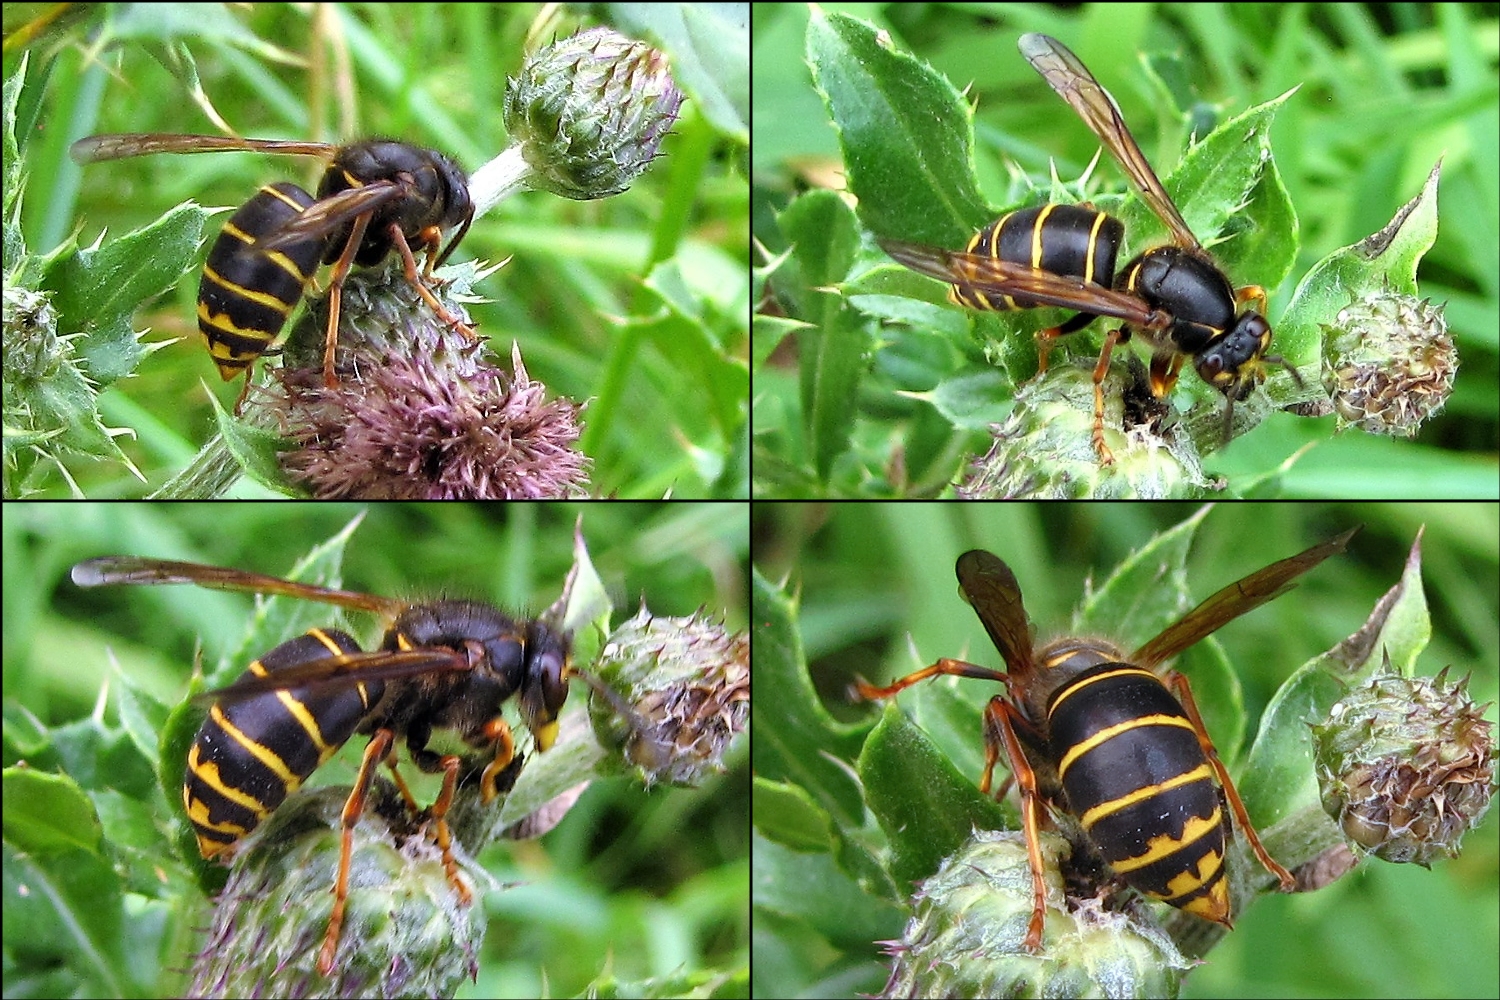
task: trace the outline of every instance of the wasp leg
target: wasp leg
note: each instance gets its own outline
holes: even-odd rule
[[[962,661],[944,658],[931,665],[901,678],[886,687],[876,687],[859,678],[849,693],[854,700],[877,700],[890,697],[902,690],[930,677],[948,675],[990,680],[1008,684],[1008,674]]]
[[[1110,358],[1115,345],[1128,339],[1129,333],[1118,328],[1107,333],[1093,376],[1094,408],[1094,420],[1092,434],[1092,441],[1101,465],[1105,466],[1113,464],[1113,455],[1104,440],[1104,402],[1103,383],[1108,371]]]
[[[1266,291],[1262,286],[1250,285],[1238,289],[1236,293],[1236,305],[1242,305],[1248,302],[1258,303],[1254,311],[1264,316],[1268,308],[1268,297]]]
[[[1163,350],[1152,355],[1149,378],[1152,394],[1159,399],[1169,395],[1175,386],[1180,374],[1181,368],[1189,356],[1180,352]]]
[[[389,757],[394,740],[394,732],[386,727],[376,731],[366,748],[358,775],[343,810],[341,819],[342,831],[340,861],[334,890],[335,898],[328,929],[318,963],[319,970],[325,977],[332,974],[347,899],[354,827],[362,813],[375,768]]]
[[[1033,890],[1033,907],[1024,944],[1025,949],[1034,954],[1041,950],[1046,907],[1046,886],[1039,839],[1042,814],[1042,801],[1035,774],[1024,753],[1016,726],[1029,727],[1026,721],[1004,696],[996,695],[987,705],[984,718],[986,753],[986,767],[980,790],[987,793],[993,768],[1003,746],[1013,778],[1021,793],[1023,825]]]
[[[491,803],[499,794],[496,784],[498,777],[513,761],[515,754],[515,743],[509,726],[503,718],[498,716],[485,724],[485,734],[496,746],[495,756],[482,772],[480,785],[482,800]]]
[[[440,227],[430,226],[423,230],[419,235],[419,243],[426,248],[426,260],[422,272],[423,280],[431,286],[440,286],[445,283],[444,279],[437,277],[434,272],[438,259],[438,254],[442,241],[442,233]]]
[[[337,343],[343,284],[352,266],[354,257],[362,242],[371,215],[366,211],[355,218],[346,246],[333,267],[329,293],[329,313],[325,344],[324,383],[327,389],[337,388],[338,380],[335,371],[335,355]]]
[[[237,418],[242,415],[243,408],[248,397],[253,377],[253,364],[246,369],[244,385],[234,404],[233,413]]]
[[[433,826],[433,839],[439,848],[446,875],[459,897],[462,904],[466,906],[472,903],[472,893],[459,876],[457,862],[453,855],[451,833],[446,817],[451,805],[462,763],[461,758],[453,755],[443,755],[439,765],[444,774],[443,785],[438,797],[428,812]]]
[[[421,813],[421,809],[397,767],[394,751],[386,757],[386,762],[389,767],[395,783],[411,815],[416,816]]]
[[[472,343],[476,343],[481,339],[474,330],[451,313],[436,297],[418,270],[414,256],[404,235],[396,224],[392,223],[389,229],[393,244],[401,256],[406,278],[441,321],[462,335]],[[427,271],[430,278],[433,256],[429,249]]]
[[[1047,369],[1049,356],[1053,341],[1080,331],[1090,324],[1096,317],[1086,313],[1078,313],[1060,325],[1038,331],[1035,336],[1038,348],[1038,367],[1036,379],[1040,379]]]
[[[440,754],[426,748],[427,731],[415,727],[408,737],[408,748],[419,769],[427,773],[443,772],[443,785],[436,802],[421,815],[431,824],[429,836],[439,848],[447,877],[464,905],[472,903],[472,893],[459,876],[457,862],[453,855],[451,829],[446,819],[463,767],[463,758],[453,754]]]
[[[1246,809],[1204,726],[1186,678],[1176,671],[1167,671],[1163,678],[1179,699],[1193,724],[1195,733],[1204,753],[1217,775],[1236,819],[1244,833],[1252,850],[1266,869],[1280,881],[1281,892],[1291,892],[1296,882],[1290,872],[1272,858],[1262,844],[1251,822]]]

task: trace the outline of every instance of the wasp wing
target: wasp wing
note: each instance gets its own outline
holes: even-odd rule
[[[384,180],[338,192],[318,200],[299,215],[271,233],[256,240],[256,247],[264,249],[276,249],[311,238],[318,238],[338,230],[359,216],[406,196],[407,188],[394,180]]]
[[[1362,526],[1357,526],[1343,534],[1265,567],[1222,589],[1205,600],[1177,622],[1139,648],[1129,659],[1133,663],[1148,670],[1181,652],[1236,618],[1268,602],[1292,589],[1291,581],[1310,570],[1329,557],[1341,551]]]
[[[193,584],[212,589],[282,595],[395,617],[408,607],[408,602],[361,593],[332,589],[229,568],[186,562],[127,556],[107,556],[84,561],[74,566],[71,574],[73,582],[81,588],[121,584]]]
[[[878,242],[884,251],[904,266],[937,280],[990,294],[1002,294],[1029,299],[1040,304],[1074,309],[1084,313],[1115,318],[1142,330],[1161,330],[1170,326],[1171,317],[1138,298],[1074,276],[1063,275],[981,254],[948,250],[921,244],[882,239]]]
[[[1020,587],[1010,568],[994,554],[983,550],[971,550],[958,557],[955,568],[962,594],[975,611],[1012,675],[1026,674],[1033,669],[1032,653],[1033,635],[1024,607]]]
[[[78,140],[70,148],[70,156],[80,164],[140,155],[164,153],[193,153],[231,151],[247,151],[331,157],[338,147],[329,144],[303,141],[263,140],[224,136],[159,133],[99,134]]]
[[[227,703],[294,688],[308,688],[323,692],[350,687],[363,683],[398,679],[433,673],[456,673],[471,670],[471,665],[466,657],[454,651],[433,648],[401,651],[379,650],[342,654],[279,669],[261,675],[247,674],[228,686],[195,696],[195,701]]]
[[[1201,251],[1201,244],[1186,223],[1126,126],[1116,102],[1077,57],[1061,43],[1045,34],[1022,35],[1018,42],[1020,52],[1056,93],[1070,105],[1117,160],[1144,200],[1167,226],[1177,245]]]

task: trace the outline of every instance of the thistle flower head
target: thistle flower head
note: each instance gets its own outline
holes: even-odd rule
[[[1405,437],[1414,436],[1422,423],[1441,410],[1451,392],[1459,360],[1441,308],[1408,295],[1385,293],[1366,297],[1341,310],[1325,341],[1324,385],[1330,395],[1341,431],[1352,426],[1369,433]]]
[[[444,868],[438,848],[414,823],[393,784],[376,780],[354,834],[349,894],[334,969],[327,977],[316,967],[331,913],[340,849],[340,817],[349,789],[332,787],[300,792],[287,799],[235,854],[229,881],[217,899],[207,939],[193,963],[192,997],[302,996],[451,996],[463,979],[477,976],[477,955],[485,927],[482,907],[464,904]],[[490,888],[493,878],[455,846],[466,888]]]
[[[1179,425],[1168,421],[1164,406],[1133,380],[1119,392],[1111,381],[1105,385],[1105,441],[1114,463],[1103,467],[1092,440],[1094,395],[1091,370],[1063,363],[1017,392],[1015,409],[1003,423],[993,425],[990,452],[974,462],[956,492],[964,499],[1125,499],[1176,498],[1201,495],[1210,487],[1192,445]]]
[[[1031,955],[1022,948],[1032,910],[1032,886],[1024,833],[979,831],[917,889],[912,916],[900,941],[885,942],[894,965],[881,997],[1147,996],[1176,997],[1183,970],[1191,965],[1158,927],[1119,913],[1106,912],[1090,900],[1071,910],[1064,909],[1063,879],[1058,866],[1070,851],[1064,838],[1050,832],[1039,835],[1049,904],[1042,954]]]
[[[57,333],[57,313],[51,295],[11,284],[8,280],[3,290],[4,337],[3,369],[7,390],[14,383],[29,386],[47,379],[73,356],[72,344]]]
[[[318,498],[417,499],[521,499],[575,497],[586,493],[588,459],[573,448],[580,434],[579,407],[564,399],[547,400],[545,386],[530,379],[517,346],[512,349],[512,374],[484,362],[481,347],[442,324],[408,284],[388,268],[351,273],[345,286],[338,350],[339,383],[331,389],[323,384],[321,351],[326,306],[317,303],[286,348],[286,365],[276,372],[277,384],[264,395],[262,418],[273,423],[295,446],[282,454],[283,467]],[[458,313],[461,305],[449,300],[443,306]]]

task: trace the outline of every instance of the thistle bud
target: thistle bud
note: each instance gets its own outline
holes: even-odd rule
[[[446,873],[437,847],[412,819],[393,785],[381,778],[373,783],[360,821],[355,826],[348,897],[333,970],[325,976],[318,966],[334,902],[334,888],[340,855],[341,812],[349,789],[329,787],[292,795],[238,850],[227,885],[218,897],[206,943],[193,964],[193,984],[189,995],[203,997],[291,996],[451,996],[463,979],[477,976],[477,954],[485,929],[482,907],[471,905],[475,888],[488,889],[494,880],[455,844],[453,848],[470,898],[468,906]]]
[[[1334,705],[1325,724],[1313,726],[1315,756],[1324,807],[1356,846],[1389,862],[1427,864],[1436,854],[1457,855],[1462,834],[1481,820],[1494,793],[1496,752],[1492,726],[1466,693],[1467,678],[1448,686],[1446,669],[1434,678],[1407,678],[1388,673],[1355,690]]]
[[[733,736],[743,729],[749,708],[749,642],[745,633],[731,633],[703,613],[677,618],[653,616],[643,608],[613,632],[598,659],[590,710],[596,733],[604,744],[619,747],[645,784],[660,782],[688,786],[698,784],[708,770],[724,770],[723,757]]]
[[[1067,841],[1051,832],[1039,835],[1048,900],[1042,954],[1028,955],[1023,946],[1034,903],[1025,836],[1021,832],[979,832],[921,885],[914,899],[914,913],[900,941],[886,942],[894,963],[882,997],[1177,996],[1183,971],[1191,965],[1159,928],[1119,913],[1106,912],[1090,899],[1070,911],[1064,908],[1063,880],[1058,867],[1070,854]]]
[[[8,280],[3,292],[4,339],[3,369],[8,401],[12,384],[26,389],[53,376],[61,366],[72,359],[74,352],[70,339],[57,334],[57,313],[50,294],[35,291],[19,286],[13,287]]]
[[[528,57],[516,77],[507,80],[503,121],[532,173],[526,182],[530,187],[577,200],[602,198],[625,191],[656,156],[661,140],[675,121],[683,98],[672,79],[665,54],[607,28],[594,28],[547,46]]]
[[[1164,412],[1147,390],[1143,396],[1132,382],[1120,393],[1105,385],[1105,441],[1114,462],[1103,466],[1092,440],[1094,396],[1091,369],[1061,364],[1017,392],[1015,409],[1004,423],[991,426],[992,446],[987,454],[972,464],[965,480],[955,490],[964,499],[1150,499],[1200,496],[1209,486],[1190,442],[1176,427],[1164,425]]]
[[[1441,410],[1451,392],[1459,360],[1440,308],[1410,296],[1387,293],[1366,297],[1342,309],[1325,341],[1324,384],[1333,402],[1340,430],[1353,426],[1369,433],[1406,437],[1414,436],[1421,424]]]

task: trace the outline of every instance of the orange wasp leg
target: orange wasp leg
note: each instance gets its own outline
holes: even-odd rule
[[[1044,375],[1048,366],[1048,360],[1053,341],[1080,331],[1090,324],[1095,317],[1086,313],[1079,313],[1060,325],[1040,330],[1035,334],[1038,350],[1038,362],[1037,379]]]
[[[428,812],[434,828],[432,835],[441,853],[441,859],[448,879],[457,893],[462,904],[466,906],[472,902],[472,893],[459,876],[457,862],[453,855],[451,833],[446,816],[451,806],[462,762],[458,756],[444,755],[439,762],[444,775],[442,788],[436,801]]]
[[[500,795],[496,783],[499,776],[512,762],[515,756],[515,742],[509,726],[503,718],[497,717],[485,724],[485,734],[497,745],[493,759],[483,770],[480,784],[482,800],[486,802],[492,801]]]
[[[1289,892],[1294,888],[1295,880],[1291,873],[1271,857],[1261,842],[1242,801],[1206,730],[1186,678],[1176,671],[1167,671],[1163,679],[1178,698],[1193,724],[1200,746],[1217,776],[1238,824],[1245,834],[1250,847],[1265,868],[1280,881],[1281,892]]]
[[[1236,304],[1241,305],[1251,302],[1257,303],[1254,311],[1264,316],[1268,311],[1268,296],[1266,290],[1260,285],[1249,285],[1236,290]]]
[[[1094,421],[1091,438],[1101,465],[1111,465],[1114,461],[1112,453],[1104,442],[1104,402],[1103,383],[1108,372],[1109,362],[1115,345],[1129,340],[1129,331],[1118,328],[1107,334],[1093,374],[1094,404]],[[1038,350],[1038,367],[1036,379],[1040,379],[1047,371],[1049,355],[1054,341],[1083,329],[1095,317],[1080,313],[1062,325],[1041,330],[1036,335]]]
[[[318,962],[319,971],[326,977],[333,974],[341,930],[345,917],[353,843],[353,832],[363,811],[375,769],[384,762],[395,772],[392,750],[396,734],[391,729],[381,728],[376,731],[364,752],[359,772],[341,815],[341,838],[339,867],[334,889],[335,900]],[[433,824],[432,838],[439,848],[446,875],[465,906],[472,902],[472,894],[459,876],[446,814],[450,809],[462,763],[458,756],[446,755],[439,760],[439,767],[444,773],[443,785],[437,800],[426,813]],[[409,805],[416,805],[403,779],[397,773],[395,782]]]
[[[425,272],[425,281],[419,272],[414,256],[400,227],[393,223],[389,229],[393,244],[402,258],[405,277],[442,322],[458,332],[472,343],[481,340],[474,330],[447,310],[431,291],[426,281],[437,281],[432,275],[435,257],[429,248]],[[436,238],[435,232],[429,238]]]
[[[341,929],[344,918],[353,841],[353,830],[363,810],[375,768],[389,757],[395,736],[392,730],[383,728],[376,731],[364,752],[357,778],[342,811],[341,822],[342,827],[340,861],[334,889],[335,898],[328,929],[318,962],[320,972],[326,977],[332,974]]]
[[[1003,672],[958,660],[944,658],[931,665],[899,679],[886,687],[876,687],[860,678],[853,687],[853,694],[861,700],[878,700],[888,698],[921,681],[935,676],[950,675],[1008,683],[1008,675]]]
[[[1041,950],[1046,907],[1046,885],[1039,838],[1040,833],[1042,799],[1037,786],[1035,773],[1026,758],[1015,729],[1015,723],[1028,726],[1015,707],[1005,700],[1005,696],[997,695],[987,705],[984,717],[984,737],[986,749],[986,766],[980,787],[982,792],[988,793],[994,765],[1003,746],[1014,781],[1020,790],[1023,824],[1033,891],[1033,909],[1024,943],[1026,950],[1034,954]]]
[[[1109,362],[1115,345],[1128,339],[1128,333],[1118,328],[1107,334],[1092,377],[1094,398],[1094,420],[1092,434],[1092,441],[1101,465],[1106,466],[1113,464],[1113,454],[1104,442],[1104,401],[1103,382],[1108,372]]]
[[[355,255],[362,243],[370,218],[370,213],[365,212],[356,217],[351,228],[349,239],[333,268],[329,293],[329,313],[325,344],[324,383],[327,389],[337,388],[338,380],[335,371],[335,355],[337,343],[343,284],[352,266]]]

